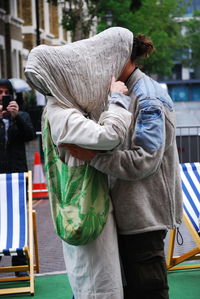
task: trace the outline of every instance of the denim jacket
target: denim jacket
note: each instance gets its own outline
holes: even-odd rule
[[[121,148],[105,153],[99,154],[92,160],[91,164],[101,171],[110,175],[111,187],[111,195],[117,222],[119,233],[124,234],[132,234],[165,229],[175,227],[181,222],[182,212],[182,197],[177,148],[176,144],[175,123],[175,113],[172,100],[165,90],[158,83],[138,69],[136,69],[128,80],[127,84],[129,91],[129,95],[132,99],[129,111],[133,113],[133,121],[126,139]],[[124,96],[115,93],[111,96],[113,103],[121,100]]]

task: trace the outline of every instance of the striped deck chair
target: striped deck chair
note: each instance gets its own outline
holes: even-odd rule
[[[185,253],[180,256],[176,257],[173,256],[175,243],[176,230],[172,230],[170,231],[168,251],[167,262],[167,269],[170,270],[180,269],[195,268],[200,268],[200,264],[177,265],[187,260],[200,260],[200,199],[200,162],[197,163],[186,163],[180,164],[181,172],[182,187],[183,197],[183,220],[187,227],[193,239],[196,244],[195,248]]]
[[[30,292],[33,296],[34,292],[34,270],[39,271],[38,249],[36,225],[36,213],[32,209],[32,173],[30,171],[26,173],[18,173],[0,174],[0,256],[9,255],[15,255],[26,254],[27,265],[2,267],[0,261],[0,295],[6,294],[23,293]],[[8,276],[6,273],[11,272],[17,272],[20,271],[27,271],[29,276],[23,277]],[[21,282],[18,280],[26,280],[29,286],[20,286]],[[35,253],[35,262],[34,259],[34,251]]]

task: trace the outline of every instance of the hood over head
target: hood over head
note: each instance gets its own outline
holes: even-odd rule
[[[90,38],[71,43],[63,46],[53,46],[41,45],[32,49],[28,57],[25,73],[28,83],[34,88],[45,95],[49,94],[53,95],[61,106],[68,108],[77,108],[83,112],[90,114],[95,111],[102,111],[108,94],[112,76],[118,77],[129,59],[131,55],[133,40],[133,34],[127,29],[119,27],[112,27]]]

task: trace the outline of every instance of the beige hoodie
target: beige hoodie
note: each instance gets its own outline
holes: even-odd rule
[[[67,162],[69,157],[64,150],[59,147],[60,143],[71,143],[95,149],[111,149],[122,143],[125,137],[131,121],[131,113],[116,105],[111,105],[108,110],[101,115],[107,104],[109,89],[112,76],[118,77],[122,71],[131,54],[133,39],[133,35],[128,29],[117,27],[113,27],[108,29],[97,35],[91,38],[63,46],[55,47],[43,45],[36,47],[30,52],[25,72],[29,84],[44,94],[50,94],[53,96],[47,96],[48,101],[43,116],[43,120],[47,117],[50,123],[52,137],[54,142],[59,148],[60,156]],[[87,117],[97,121],[99,120],[101,114],[100,121],[98,125],[91,121]]]

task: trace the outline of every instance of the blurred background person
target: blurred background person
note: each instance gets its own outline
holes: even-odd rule
[[[12,85],[10,81],[6,79],[0,79],[0,173],[26,172],[28,170],[27,163],[25,147],[25,143],[32,140],[36,137],[36,133],[28,113],[20,110],[18,105],[14,98],[14,93]],[[24,255],[20,256],[12,256],[12,265],[14,266],[27,264],[26,259]],[[21,272],[16,272],[16,276],[25,276],[28,274],[24,271],[19,271]]]

